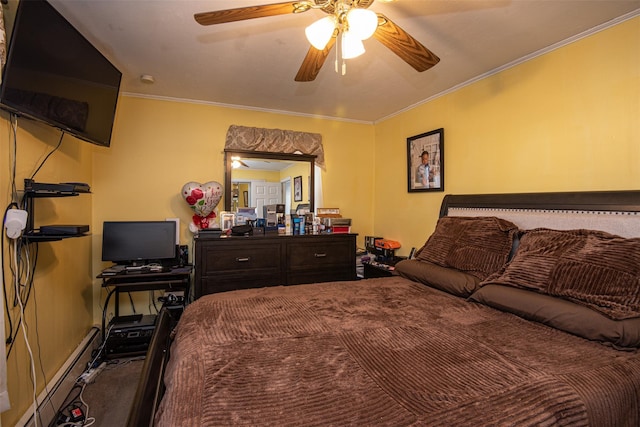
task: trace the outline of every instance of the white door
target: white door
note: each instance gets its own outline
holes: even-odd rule
[[[250,201],[250,205],[256,208],[257,218],[263,218],[263,206],[273,204],[277,204],[282,203],[281,190],[281,184],[276,182],[257,181],[253,181],[251,186]]]
[[[291,210],[291,199],[292,201],[291,192],[291,180],[292,179],[288,178],[282,181],[281,182],[281,191],[282,193],[285,206],[285,213],[288,214]]]

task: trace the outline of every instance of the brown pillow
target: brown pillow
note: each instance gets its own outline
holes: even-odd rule
[[[466,298],[474,292],[478,287],[480,280],[476,277],[456,270],[443,267],[424,261],[414,260],[403,260],[396,264],[395,271],[401,276],[406,278],[452,294]]]
[[[591,340],[610,343],[619,348],[640,348],[640,317],[621,320],[614,320],[590,308],[559,298],[513,287],[490,284],[481,288],[470,296],[469,300],[481,303],[497,309],[515,314],[526,319],[536,321],[566,332]]]
[[[627,239],[604,232],[591,230],[565,230],[536,229],[523,232],[518,249],[514,257],[502,272],[487,279],[483,284],[494,283],[534,290],[549,295],[561,297],[594,309],[614,319],[640,317],[640,238]]]
[[[444,267],[457,269],[472,275],[482,280],[500,269],[507,261],[518,229],[516,225],[508,221],[495,217],[443,217],[438,220],[436,228],[416,257],[418,260],[425,261]]]

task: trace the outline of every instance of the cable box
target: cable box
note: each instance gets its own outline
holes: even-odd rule
[[[90,187],[87,183],[75,182],[57,183],[59,184],[47,183],[40,183],[29,179],[25,179],[25,191],[57,193],[90,193]]]
[[[50,225],[46,226],[41,226],[39,230],[42,235],[78,235],[83,234],[89,231],[89,225]]]

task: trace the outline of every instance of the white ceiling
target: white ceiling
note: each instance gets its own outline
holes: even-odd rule
[[[255,170],[281,171],[289,167],[295,163],[295,162],[286,161],[282,160],[266,160],[246,159],[242,159],[243,163],[247,166],[240,166],[239,170],[246,170],[250,169]]]
[[[347,74],[341,77],[333,69],[334,53],[329,56],[315,81],[300,83],[293,80],[309,47],[304,34],[304,28],[326,14],[316,9],[300,14],[269,17],[202,27],[193,18],[194,13],[279,2],[260,0],[49,0],[53,5],[108,57],[123,73],[121,90],[125,93],[317,116],[368,122],[375,122],[487,74],[581,37],[599,29],[640,14],[640,0],[397,0],[391,3],[375,2],[370,9],[384,14],[441,58],[440,64],[420,74],[373,38],[365,41],[366,54],[347,62]],[[154,75],[155,84],[147,84],[139,81],[142,74]]]

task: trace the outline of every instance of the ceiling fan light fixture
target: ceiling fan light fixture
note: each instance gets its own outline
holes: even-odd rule
[[[351,59],[359,56],[365,53],[365,49],[361,39],[356,35],[349,30],[342,33],[342,59]]]
[[[244,162],[243,162],[239,156],[232,156],[231,159],[232,160],[231,164],[232,168],[236,169],[241,167],[245,167],[248,168],[249,166]]]
[[[323,50],[327,45],[333,34],[336,26],[335,23],[335,18],[332,16],[328,16],[319,20],[308,26],[305,30],[306,37],[313,47],[319,50]]]
[[[377,29],[378,23],[377,15],[371,10],[359,8],[353,8],[348,12],[346,17],[350,31],[361,40],[365,40],[371,37]]]
[[[212,25],[280,15],[297,14],[310,10],[320,10],[329,15],[309,25],[305,30],[306,36],[311,44],[294,80],[298,82],[309,82],[314,80],[336,44],[335,55],[336,72],[346,73],[346,60],[359,56],[365,52],[362,41],[374,36],[382,44],[406,63],[420,73],[439,63],[440,58],[384,15],[366,10],[375,0],[294,0],[294,1],[243,7],[194,14],[195,21],[202,25]],[[397,1],[395,0],[377,0],[381,1]]]

